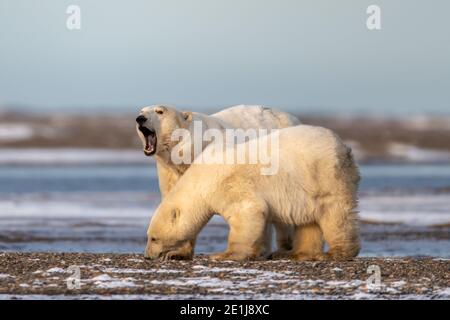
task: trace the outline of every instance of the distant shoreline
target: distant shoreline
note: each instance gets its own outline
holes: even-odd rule
[[[32,116],[28,114],[14,113],[9,113],[0,117],[0,166],[13,153],[24,153],[16,156],[20,161],[25,162],[32,149],[35,155],[39,149],[43,157],[52,152],[60,152],[59,158],[66,151],[76,156],[75,151],[86,154],[90,152],[117,152],[109,157],[102,156],[109,162],[113,162],[116,157],[120,163],[125,156],[130,157],[134,153],[131,163],[141,163],[148,162],[148,158],[141,153],[142,145],[135,131],[135,125],[134,116],[112,115],[70,115],[64,114]],[[335,131],[352,148],[358,163],[450,163],[450,116],[444,117],[429,116],[397,118],[363,117],[353,116],[349,117],[339,116],[300,116],[302,123],[327,127]]]

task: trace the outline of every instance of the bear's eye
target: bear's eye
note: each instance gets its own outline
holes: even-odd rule
[[[161,109],[157,109],[154,111],[158,114],[163,114],[163,110]]]
[[[151,240],[151,242],[155,242],[158,240],[156,238],[152,237]]]

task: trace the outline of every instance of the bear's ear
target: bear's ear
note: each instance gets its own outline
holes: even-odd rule
[[[161,105],[158,106],[154,108],[156,109],[154,109],[157,114],[162,114],[167,111],[167,108],[165,106]]]
[[[188,111],[183,111],[182,114],[183,119],[188,122],[191,122],[192,120],[192,112]]]
[[[180,215],[180,210],[177,208],[176,208],[171,211],[171,222],[174,223],[177,221]]]

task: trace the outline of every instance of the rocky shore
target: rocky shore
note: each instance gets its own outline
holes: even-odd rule
[[[193,261],[177,261],[165,262],[145,260],[142,255],[134,254],[45,253],[0,253],[0,299],[180,299],[391,299],[450,299],[450,260],[434,258],[358,258],[352,261],[340,262],[316,262],[264,261],[239,263],[235,262],[214,262],[201,255],[196,257]]]

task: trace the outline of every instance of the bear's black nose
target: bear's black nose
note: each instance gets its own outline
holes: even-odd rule
[[[144,124],[147,120],[148,119],[143,116],[143,115],[139,115],[136,119],[136,122],[140,125]]]

